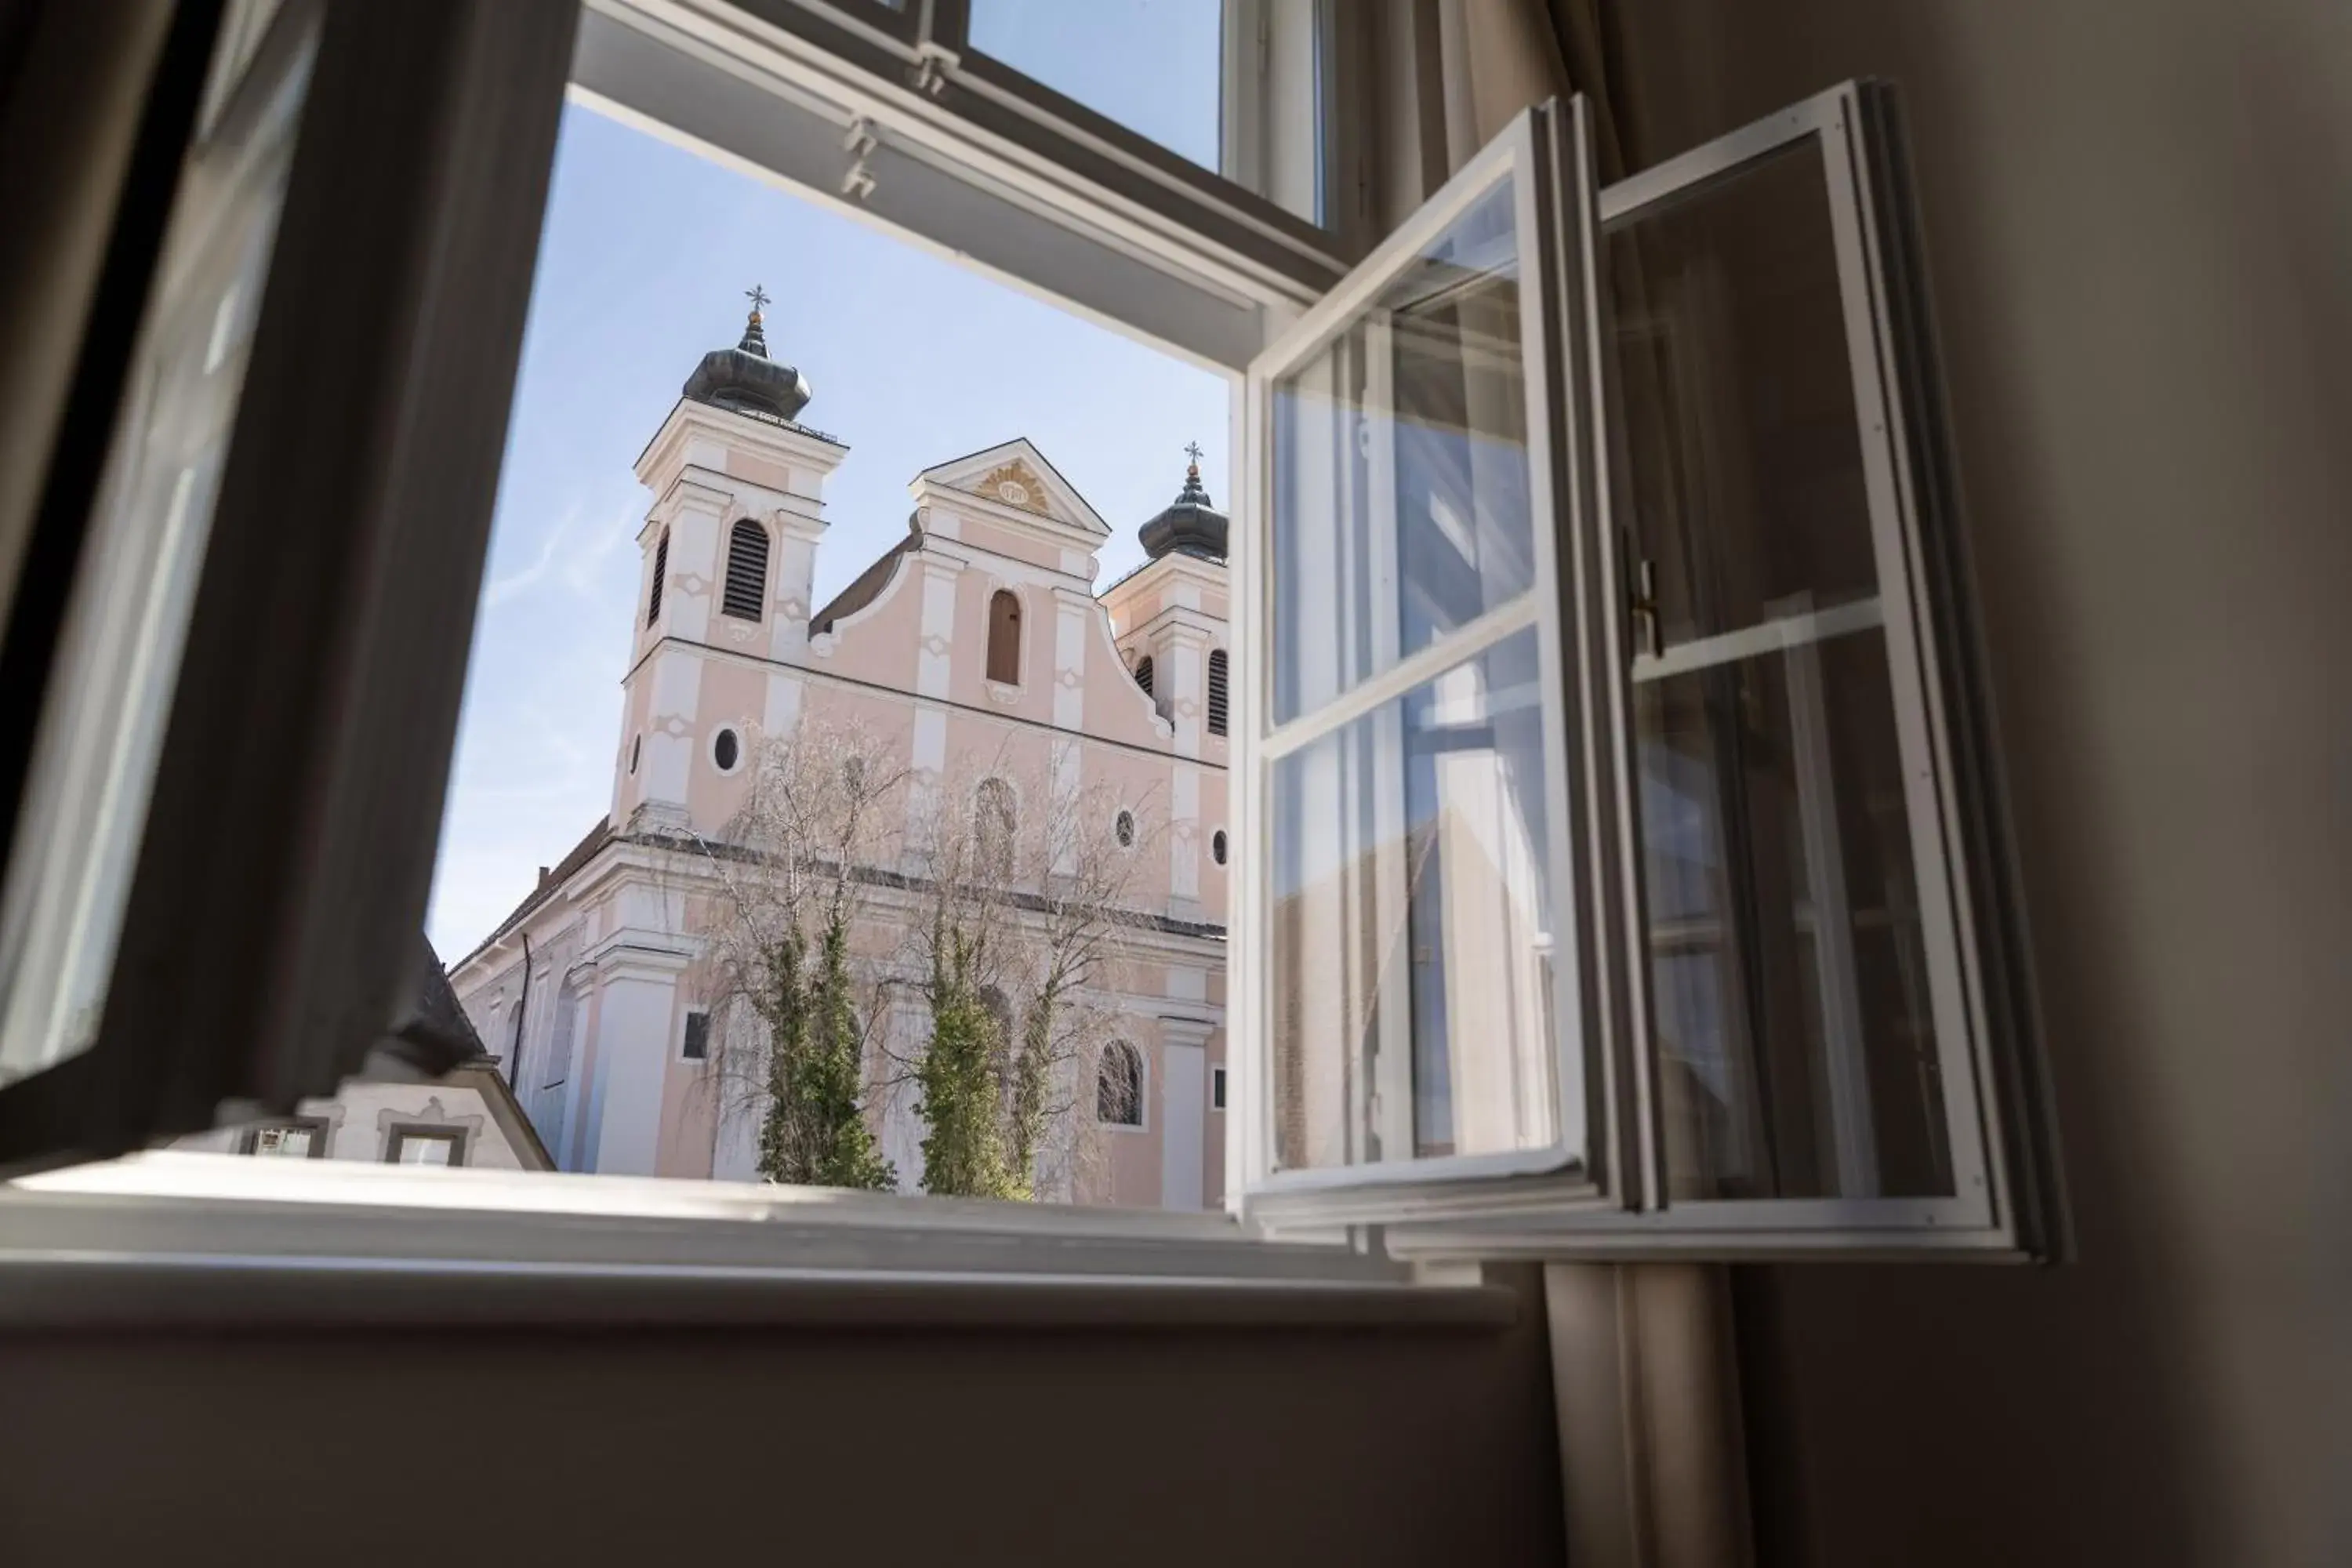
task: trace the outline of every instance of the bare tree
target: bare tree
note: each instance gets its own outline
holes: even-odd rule
[[[773,1182],[879,1189],[897,1184],[866,1117],[866,1039],[881,1008],[856,1005],[865,967],[852,947],[876,884],[872,870],[894,858],[904,818],[905,765],[876,736],[859,726],[804,719],[793,730],[755,745],[747,798],[719,843],[701,846],[718,890],[709,900],[701,984],[711,1003],[714,1071],[724,1112],[761,1115],[758,1172]]]

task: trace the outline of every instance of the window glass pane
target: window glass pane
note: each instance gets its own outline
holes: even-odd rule
[[[0,1084],[82,1052],[96,1038],[205,549],[279,216],[310,63],[306,47],[277,79],[250,79],[237,90],[258,106],[225,116],[213,142],[192,154],[164,240],[154,292],[78,577],[69,584],[26,584],[26,592],[70,595],[8,867],[15,868],[0,910]]]
[[[1906,797],[1822,154],[1811,139],[1620,223],[1611,237],[1618,359],[1638,551],[1651,563],[1664,653],[1633,664],[1652,983],[1670,1195],[1685,1200],[1946,1195],[1954,1188]]]
[[[1812,138],[1619,224],[1609,237],[1617,319],[1618,363],[1640,552],[1652,563],[1664,641],[1668,646],[1774,619],[1800,594],[1816,609],[1875,595],[1877,584],[1822,155]]]
[[[286,1127],[266,1127],[256,1131],[253,1152],[257,1155],[310,1158],[320,1131],[309,1126]]]
[[[404,1134],[400,1139],[395,1158],[398,1163],[443,1166],[451,1165],[456,1145],[452,1138],[428,1135]]]
[[[1057,92],[1205,168],[1220,168],[1223,0],[971,0],[970,46]]]
[[[1526,594],[1534,579],[1528,387],[1521,337],[1519,261],[1513,182],[1507,177],[1475,204],[1342,332],[1272,387],[1274,719],[1278,724],[1307,713],[1473,619]]]
[[[1551,893],[1544,799],[1546,758],[1558,753],[1542,723],[1538,637],[1533,628],[1516,634],[1398,700],[1270,764],[1272,990],[1277,1166],[1317,1168],[1547,1148],[1560,1140],[1551,1000]]]
[[[1654,994],[1672,1195],[1685,1198],[1949,1195],[1953,1180],[1884,635],[1873,628],[1635,684]]]

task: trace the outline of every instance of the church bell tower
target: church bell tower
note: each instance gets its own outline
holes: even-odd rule
[[[655,497],[638,540],[645,565],[635,611],[611,821],[621,829],[714,831],[738,790],[729,786],[757,733],[787,731],[797,717],[808,634],[815,552],[824,529],[823,487],[849,448],[797,420],[813,395],[802,373],[770,357],[763,325],[764,289],[753,289],[748,322],[737,345],[706,353],[684,384],[678,400],[635,463],[635,473]]]

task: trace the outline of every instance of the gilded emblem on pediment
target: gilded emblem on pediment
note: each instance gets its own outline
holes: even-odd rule
[[[1043,482],[1023,460],[1018,458],[988,472],[973,488],[976,493],[1042,515],[1050,515],[1045,501],[1045,489]]]

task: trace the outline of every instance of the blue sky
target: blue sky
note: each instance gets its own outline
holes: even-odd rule
[[[1218,166],[1222,0],[972,0],[970,44],[1052,89],[1208,168]]]
[[[919,469],[1021,435],[1032,439],[1113,527],[1098,586],[1142,559],[1133,531],[1177,494],[1189,440],[1202,445],[1204,478],[1221,501],[1227,492],[1228,383],[906,243],[574,105],[566,109],[532,299],[428,921],[433,942],[451,961],[471,949],[607,808],[640,560],[635,539],[652,500],[630,469],[703,353],[736,342],[754,283],[773,296],[764,316],[772,356],[801,368],[814,394],[801,419],[846,443],[851,452],[826,489],[828,532],[817,558],[820,603],[905,532],[908,481]],[[1069,48],[1101,47],[1082,28],[1078,37],[1002,47],[1042,75],[1070,68]],[[1085,12],[1071,0],[985,0],[992,26]],[[1169,6],[1128,0],[1129,10],[1158,16]],[[1214,91],[1206,104],[1213,154]]]

